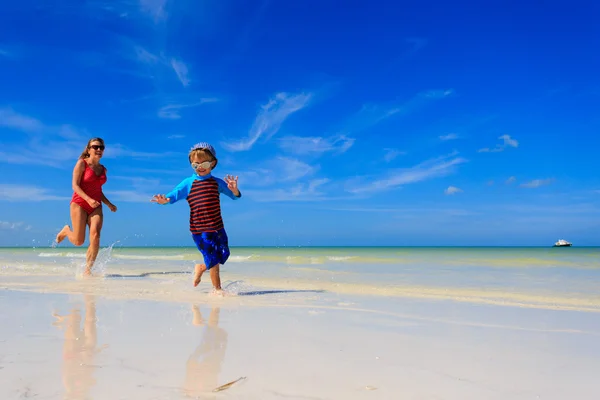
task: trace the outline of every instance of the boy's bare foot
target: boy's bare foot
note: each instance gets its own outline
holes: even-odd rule
[[[57,244],[60,243],[66,238],[68,230],[69,230],[69,225],[65,225],[62,229],[57,235],[55,240]]]
[[[211,295],[216,296],[223,297],[225,296],[225,292],[221,289],[219,289],[213,288]]]
[[[203,264],[196,264],[195,266],[194,279],[194,287],[198,286],[198,285],[201,281],[202,274],[206,271],[206,266]]]
[[[83,276],[86,277],[90,277],[92,276],[91,267],[87,268],[87,266],[83,273]]]

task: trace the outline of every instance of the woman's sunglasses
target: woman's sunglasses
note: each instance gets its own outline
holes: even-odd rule
[[[91,148],[97,151],[97,150],[101,150],[104,151],[105,147],[104,145],[91,145],[90,148]]]
[[[192,168],[195,170],[200,168],[205,169],[209,169],[211,166],[212,162],[210,161],[204,161],[206,162],[199,163],[195,162],[191,164]]]

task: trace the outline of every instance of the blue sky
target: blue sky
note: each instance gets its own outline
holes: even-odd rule
[[[600,185],[598,156],[600,124],[599,3],[579,1],[545,3],[432,1],[417,3],[305,1],[91,0],[87,1],[5,2],[0,17],[0,172],[0,245],[48,246],[61,226],[69,221],[70,173],[87,140],[94,135],[104,138],[108,147],[103,162],[109,171],[104,193],[120,208],[114,215],[106,209],[102,245],[193,245],[188,232],[188,205],[158,206],[148,201],[154,193],[164,193],[192,173],[185,154],[194,143],[207,140],[216,147],[220,161],[214,175],[238,174],[243,201],[222,200],[224,219],[232,245],[278,246],[317,245],[550,245],[561,237],[581,245],[600,245]]]

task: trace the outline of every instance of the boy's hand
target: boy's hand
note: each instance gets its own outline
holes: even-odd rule
[[[234,177],[230,175],[227,175],[224,180],[227,183],[228,187],[236,196],[239,195],[239,191],[237,186],[238,184],[238,178],[236,175],[234,179]]]
[[[109,209],[113,212],[116,212],[117,211],[117,207],[114,204],[110,203],[108,205]]]
[[[151,200],[151,202],[155,202],[162,205],[169,203],[169,199],[163,195],[161,194],[157,195],[154,195]]]

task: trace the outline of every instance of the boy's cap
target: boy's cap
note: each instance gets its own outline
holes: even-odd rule
[[[214,148],[209,143],[203,142],[201,142],[196,144],[190,149],[190,151],[198,149],[203,149],[209,151],[216,160],[216,152]]]

